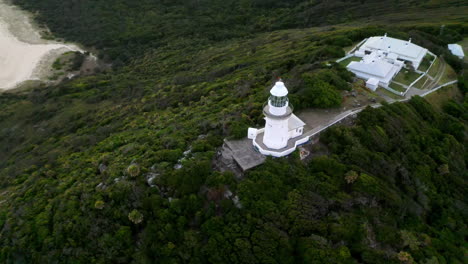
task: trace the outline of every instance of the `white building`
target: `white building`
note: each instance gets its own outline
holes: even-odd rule
[[[361,46],[355,53],[355,56],[362,57],[373,52],[381,51],[385,55],[389,57],[393,57],[401,61],[411,62],[414,68],[417,69],[428,52],[428,50],[412,43],[411,44],[411,39],[407,41],[388,37],[386,33],[384,36],[379,36],[371,37],[364,42]]]
[[[386,55],[380,51],[374,51],[369,54],[364,56],[362,60],[358,62],[353,61],[348,64],[347,69],[355,74],[359,78],[366,80],[366,86],[370,89],[374,91],[376,90],[378,86],[387,87],[395,76],[396,76],[403,66],[403,62],[395,58],[395,54],[391,53]]]
[[[464,52],[462,46],[458,44],[448,44],[448,48],[451,52],[454,55],[461,59],[465,58],[464,57]]]
[[[277,157],[285,156],[293,152],[299,144],[305,143],[308,139],[308,137],[301,137],[304,129],[305,123],[292,113],[292,108],[290,107],[288,97],[287,98],[288,91],[283,82],[279,80],[270,91],[271,95],[266,106],[263,109],[266,123],[265,128],[259,129],[249,128],[248,134],[248,138],[253,140],[254,147],[259,150],[260,153]]]
[[[378,88],[379,82],[379,80],[375,78],[369,78],[366,82],[366,87],[373,91],[374,91]]]

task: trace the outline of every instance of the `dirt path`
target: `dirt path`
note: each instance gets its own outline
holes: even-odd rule
[[[426,83],[422,86],[421,90],[432,89],[437,86],[439,82],[445,73],[446,68],[447,66],[445,62],[442,58],[439,58],[440,62],[438,66],[437,75],[433,77],[431,76],[432,78],[433,79],[428,82],[426,80]]]

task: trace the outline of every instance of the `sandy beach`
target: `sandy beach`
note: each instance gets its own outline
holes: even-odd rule
[[[6,4],[4,0],[0,0],[0,90],[14,89],[17,85],[27,80],[39,80],[43,78],[44,68],[51,68],[50,62],[54,60],[49,57],[57,57],[68,51],[82,51],[75,45],[48,41],[41,38],[37,28],[34,27],[30,20],[30,15],[16,7]]]

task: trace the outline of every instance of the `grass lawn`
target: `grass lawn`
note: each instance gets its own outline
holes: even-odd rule
[[[437,59],[432,66],[428,73],[431,77],[435,77],[437,74],[440,66],[441,60],[439,59]]]
[[[354,57],[351,57],[340,62],[338,63],[341,65],[345,67],[351,62],[354,61],[359,61],[363,58],[352,56]]]
[[[428,79],[425,75],[424,77],[422,77],[419,81],[415,83],[413,87],[420,89],[421,89],[423,85],[426,81]]]
[[[409,85],[419,77],[420,77],[420,74],[410,71],[406,69],[402,68],[401,70],[394,79],[394,81],[402,83],[406,85]]]
[[[426,100],[434,106],[438,108],[439,109],[441,109],[444,103],[451,99],[453,99],[457,101],[461,101],[463,100],[463,96],[456,84],[454,84],[442,88],[432,93],[425,97]]]
[[[433,55],[427,54],[424,58],[419,67],[418,70],[423,72],[427,71],[427,70],[429,67],[431,63],[434,59]]]
[[[358,41],[354,42],[351,46],[344,47],[343,49],[346,53],[353,49],[356,45],[360,43],[360,41]]]
[[[396,91],[400,92],[404,92],[406,91],[406,87],[405,89],[404,87],[393,82],[392,81],[389,85],[389,87]]]
[[[465,55],[463,60],[464,60],[465,63],[468,63],[468,37],[466,38],[465,38],[461,41],[456,43],[462,46],[463,50]]]
[[[446,66],[445,71],[443,75],[439,81],[438,84],[444,84],[446,83],[457,79],[457,75],[455,71],[452,69],[450,65],[446,63]]]
[[[389,91],[384,88],[379,87],[379,88],[376,90],[380,93],[384,95],[393,99],[398,100],[402,99],[404,97],[395,94]]]

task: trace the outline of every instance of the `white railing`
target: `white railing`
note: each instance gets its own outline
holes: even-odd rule
[[[357,48],[358,47],[359,47],[369,38],[366,38],[364,39],[355,46],[348,52],[346,53],[348,54],[352,54]]]
[[[346,55],[346,56],[339,59],[334,62],[338,63],[342,61],[345,60],[354,56],[353,54],[350,54]]]
[[[435,59],[433,60],[428,68],[424,73],[423,71],[423,74],[410,84],[406,90],[403,94],[403,96],[405,96],[412,86],[417,83],[420,79],[427,75],[429,71],[437,59],[437,56],[436,56],[428,51],[428,53],[429,53],[433,56],[434,56]]]
[[[454,84],[458,82],[458,80],[453,80],[455,81],[451,81],[441,85],[421,95],[421,97],[423,97],[432,93],[446,86]]]

